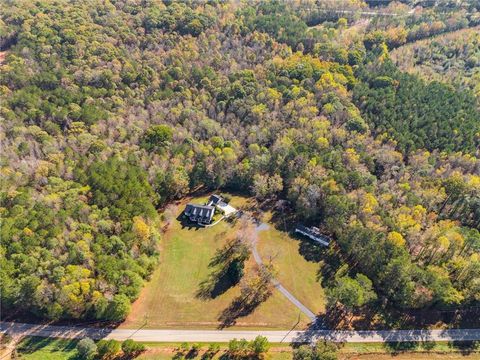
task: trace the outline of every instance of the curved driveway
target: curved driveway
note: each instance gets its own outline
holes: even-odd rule
[[[274,279],[273,285],[292,303],[302,312],[314,323],[317,321],[317,316],[309,309],[303,304],[292,294],[282,285],[281,285],[279,281]],[[252,253],[255,261],[258,265],[263,266],[263,262],[259,253],[257,249],[257,239],[252,240]],[[269,229],[269,224],[261,223],[256,225],[255,229],[257,234],[260,231]]]
[[[316,316],[277,281],[274,282],[275,287],[313,321],[313,325],[310,330],[300,331],[286,330],[272,331],[226,330],[165,330],[96,328],[75,326],[62,326],[42,325],[7,322],[0,322],[0,333],[8,333],[15,336],[32,336],[77,339],[88,337],[95,339],[105,338],[119,340],[131,339],[144,342],[227,342],[235,338],[240,339],[252,340],[259,335],[265,336],[271,342],[281,343],[310,342],[319,339],[324,339],[335,342],[351,342],[355,343],[384,342],[447,341],[480,341],[480,329],[415,330],[377,330],[341,331],[320,329],[320,324],[315,323]],[[259,264],[263,263],[254,243],[252,245],[252,251],[255,261]],[[260,231],[264,229],[266,224],[262,224],[255,230]]]

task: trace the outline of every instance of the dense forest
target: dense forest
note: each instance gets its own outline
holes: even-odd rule
[[[367,121],[373,125],[376,133],[383,133],[393,136],[398,143],[398,148],[407,153],[414,149],[460,151],[474,153],[480,144],[480,124],[476,99],[469,91],[456,90],[447,84],[435,81],[427,84],[418,77],[399,72],[390,62],[377,67],[369,66],[358,72],[358,76],[362,81],[353,89],[353,96],[356,104],[362,111]]]
[[[475,27],[450,33],[440,36],[434,38],[433,41],[427,40],[417,42],[395,49],[392,53],[392,59],[398,66],[401,70],[411,72],[419,75],[427,80],[446,81],[455,85],[456,88],[471,89],[478,98],[480,97],[480,27]]]
[[[29,312],[45,318],[93,318],[117,321],[124,319],[157,262],[158,208],[197,189],[221,189],[247,192],[261,200],[288,199],[294,218],[318,226],[333,237],[347,264],[329,279],[329,296],[349,308],[379,299],[384,304],[401,308],[454,308],[480,305],[480,113],[472,89],[422,80],[416,75],[402,73],[390,59],[389,49],[433,35],[479,24],[479,11],[469,1],[448,9],[424,8],[410,17],[361,19],[333,12],[334,2],[317,13],[276,1],[259,3],[140,1],[14,1],[6,2],[1,13],[0,38],[3,59],[0,68],[1,115],[2,119],[0,287],[3,312]],[[362,294],[363,302],[350,304],[341,296],[347,288]],[[407,12],[408,4],[390,3],[387,11]],[[361,1],[347,1],[345,9],[362,9],[369,6]]]

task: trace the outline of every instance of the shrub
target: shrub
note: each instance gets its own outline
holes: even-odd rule
[[[293,360],[304,360],[313,359],[313,350],[311,346],[307,345],[303,345],[293,350]]]
[[[221,196],[222,197],[224,202],[226,203],[230,203],[230,202],[232,198],[232,196],[231,195],[222,193]]]
[[[217,353],[220,349],[220,345],[215,343],[209,345],[208,352],[215,353]]]
[[[130,357],[135,357],[145,350],[145,346],[143,344],[136,342],[132,339],[128,339],[123,342],[121,347],[123,352],[125,356]]]
[[[334,343],[323,340],[322,341],[318,341],[315,347],[316,358],[320,360],[335,360],[338,358],[337,353],[338,348],[337,347]]]
[[[114,340],[100,340],[97,344],[97,349],[98,357],[101,359],[111,359],[115,357],[119,353],[121,349],[121,345],[118,341]]]
[[[193,358],[197,357],[198,354],[201,348],[201,345],[197,343],[192,345],[186,356],[188,358]]]
[[[77,350],[78,354],[81,359],[92,359],[95,355],[97,352],[97,346],[93,340],[89,338],[84,338],[79,341],[77,345]]]
[[[315,346],[303,345],[293,351],[293,360],[304,360],[308,359],[317,360],[337,360],[337,346],[333,343],[322,340],[317,342]]]
[[[234,354],[238,352],[239,348],[239,341],[235,338],[231,340],[230,339],[228,346],[228,351],[230,354]]]
[[[249,346],[253,353],[258,356],[259,355],[264,353],[268,351],[269,345],[267,338],[259,335],[254,340],[250,342]]]

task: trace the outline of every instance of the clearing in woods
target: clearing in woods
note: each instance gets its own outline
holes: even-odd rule
[[[317,278],[317,274],[319,269],[319,263],[311,261],[307,261],[304,256],[300,253],[300,247],[303,242],[309,242],[309,240],[292,238],[289,233],[281,230],[283,224],[272,225],[271,218],[272,214],[268,212],[264,216],[264,222],[269,224],[268,228],[258,232],[258,241],[257,248],[264,262],[271,261],[278,272],[276,276],[278,281],[301,302],[309,309],[316,314],[320,314],[325,312],[325,297],[324,290]],[[312,243],[312,246],[319,246]]]
[[[197,296],[201,282],[206,280],[211,270],[208,265],[218,248],[222,247],[228,239],[234,237],[239,225],[223,221],[214,226],[206,228],[188,227],[180,218],[186,202],[204,203],[207,197],[202,198],[186,199],[170,210],[170,225],[163,235],[160,253],[160,262],[151,279],[144,288],[138,300],[133,304],[131,313],[122,325],[123,328],[216,328],[220,325],[219,316],[239,293],[239,286],[233,287],[213,299],[207,299]],[[324,306],[323,291],[319,283],[314,283],[318,264],[308,263],[298,252],[298,241],[291,238],[285,233],[275,230],[272,225],[265,233],[259,234],[261,251],[270,252],[271,247],[276,247],[279,255],[275,261],[279,279],[284,282],[290,291],[315,310],[322,311]],[[238,318],[234,326],[249,329],[277,329],[304,328],[310,320],[276,290],[270,298],[259,306],[249,315]],[[250,199],[239,196],[232,196],[231,205],[238,209],[246,208],[252,205]],[[251,257],[247,262],[246,273],[255,264]]]

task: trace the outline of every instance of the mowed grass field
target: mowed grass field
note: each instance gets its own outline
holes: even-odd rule
[[[60,339],[33,337],[26,337],[17,345],[17,352],[20,356],[19,359],[38,360],[54,360],[79,359],[76,348],[78,340]],[[10,354],[3,354],[1,359],[9,359]]]
[[[299,249],[301,241],[293,238],[287,233],[275,227],[270,221],[271,217],[271,213],[266,213],[262,220],[269,225],[268,229],[264,230],[258,232],[258,239],[257,248],[264,262],[271,260],[277,271],[277,278],[283,286],[292,293],[295,297],[316,314],[325,313],[325,296],[323,288],[317,279],[317,274],[319,267],[319,263],[307,261],[300,253]]]
[[[391,353],[383,348],[383,351],[363,352],[354,352],[347,348],[341,348],[338,353],[338,360],[480,360],[480,352],[462,353],[454,349],[450,349],[443,352],[440,350],[433,350],[429,352],[411,352]],[[168,347],[161,347],[159,348],[149,348],[149,350],[138,358],[145,360],[161,360],[172,359],[176,351]],[[289,346],[273,345],[265,356],[265,359],[272,360],[291,360],[293,357],[292,350]],[[212,359],[221,359],[225,352],[221,351]],[[202,352],[197,356],[191,358],[196,359],[202,359]]]
[[[187,199],[179,204],[173,212],[175,216],[163,237],[160,252],[160,262],[151,279],[144,288],[138,300],[133,304],[131,313],[122,325],[123,328],[216,328],[221,324],[218,320],[219,316],[239,293],[238,286],[232,288],[214,299],[204,299],[197,296],[201,282],[207,279],[211,270],[208,266],[217,249],[222,247],[228,239],[234,237],[238,227],[223,220],[213,227],[201,228],[183,226],[177,217],[181,215],[185,204],[189,201],[200,204],[205,202],[206,198]],[[308,319],[293,305],[278,292],[274,291],[273,295],[247,316],[239,318],[234,326],[238,327],[256,329],[285,329],[305,327],[308,323]],[[238,209],[247,206],[248,198],[233,196],[230,204]],[[246,270],[254,261],[250,259]]]

